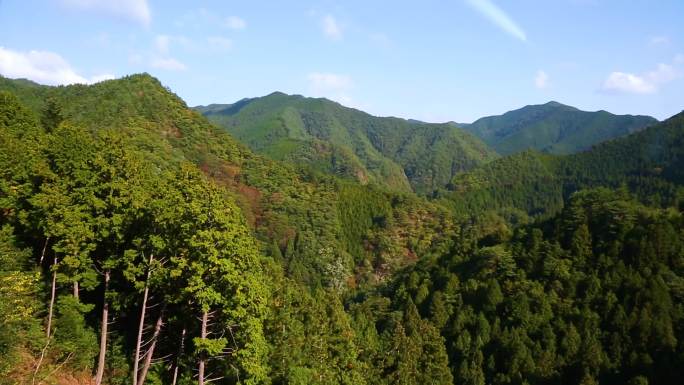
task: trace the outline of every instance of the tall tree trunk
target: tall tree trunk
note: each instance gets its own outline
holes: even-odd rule
[[[73,295],[78,301],[79,299],[79,285],[78,281],[74,281],[73,284]]]
[[[46,354],[48,348],[51,341],[51,336],[52,322],[56,292],[56,278],[58,258],[55,255],[53,262],[52,268],[53,270],[52,274],[51,291],[51,297],[48,310],[48,317],[46,329],[46,343],[41,352],[40,357],[37,363],[33,373],[32,380],[32,384],[35,384],[35,380]]]
[[[150,367],[154,352],[155,348],[160,332],[161,328],[163,324],[163,319],[165,308],[164,306],[160,312],[156,322],[152,338],[149,349],[145,356],[145,361],[141,372],[137,382],[139,385],[143,385],[145,381],[146,376]]]
[[[53,270],[51,288],[51,297],[48,312],[48,316],[46,336],[49,339],[51,335],[51,329],[53,314],[56,292],[56,284],[57,266],[58,260],[55,255],[52,268]]]
[[[184,343],[186,332],[186,328],[184,327],[181,334],[181,339],[178,352],[177,353],[175,360],[174,371],[173,376],[172,385],[176,385],[179,369],[180,358],[183,353],[184,347]]]
[[[140,353],[144,323],[147,301],[149,290],[149,286],[148,286],[150,274],[150,266],[153,260],[153,254],[150,254],[149,263],[147,271],[144,290],[142,307],[139,321],[139,325],[137,338],[133,369],[132,375],[133,381],[133,385],[137,385],[138,374],[138,370],[140,358]]]
[[[203,353],[199,358],[198,375],[198,385],[204,385],[205,358]],[[208,312],[204,310],[202,316],[201,334],[201,338],[204,342],[207,336],[207,330]]]
[[[39,265],[42,265],[45,255],[47,247],[50,237],[48,237],[50,236],[46,237],[42,251],[39,263]]]
[[[96,385],[100,385],[102,381],[104,371],[107,342],[108,324],[108,315],[109,305],[107,299],[107,294],[110,275],[110,271],[105,269],[104,276],[104,290],[103,305],[101,325],[100,348],[97,371],[95,379]]]

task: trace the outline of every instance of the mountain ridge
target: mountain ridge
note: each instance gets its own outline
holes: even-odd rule
[[[638,131],[658,122],[654,117],[640,115],[616,115],[604,110],[594,111],[586,111],[554,101],[542,104],[528,105],[502,114],[483,117],[469,124],[460,124],[459,126],[477,136],[502,155],[509,155],[530,148],[554,154],[568,154],[585,150],[598,143]]]
[[[445,185],[453,175],[494,159],[498,156],[476,137],[460,129],[444,123],[423,123],[395,117],[378,117],[324,98],[312,98],[275,92],[263,97],[244,99],[233,104],[194,107],[215,123],[224,128],[255,151],[275,159],[307,164],[315,169],[367,183],[373,183],[402,191],[413,191],[428,193]]]
[[[484,210],[521,210],[529,214],[543,217],[555,214],[563,207],[563,203],[574,192],[585,188],[604,187],[618,188],[624,186],[651,205],[670,205],[677,206],[684,203],[684,162],[684,111],[661,122],[629,135],[605,141],[595,145],[585,151],[566,155],[555,155],[533,150],[529,150],[506,156],[462,174],[456,176],[449,187],[452,192],[445,194],[446,201],[450,201],[458,211],[477,212]]]

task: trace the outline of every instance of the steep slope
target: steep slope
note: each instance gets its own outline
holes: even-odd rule
[[[261,98],[245,99],[230,105],[213,105],[195,108],[211,120],[225,128],[255,151],[275,159],[307,164],[315,169],[357,180],[363,183],[373,183],[401,191],[414,191],[425,193],[444,186],[454,175],[494,159],[497,155],[477,138],[459,129],[446,124],[431,124],[395,118],[375,117],[360,111],[342,106],[326,99],[316,99],[274,93]]]
[[[684,303],[684,241],[682,207],[654,208],[676,204],[684,177],[684,113],[632,136],[599,145],[589,152],[566,157],[529,151],[495,161],[453,179],[448,195],[453,206],[473,204],[473,216],[483,208],[540,206],[544,214],[565,204],[557,217],[510,231],[504,223],[496,238],[474,226],[457,226],[452,212],[412,194],[398,194],[312,172],[258,156],[193,110],[149,75],[136,75],[90,86],[43,87],[0,79],[0,287],[0,382],[25,383],[30,376],[52,383],[61,371],[91,376],[97,348],[97,329],[108,343],[105,384],[125,381],[136,358],[134,329],[147,330],[156,317],[157,353],[143,344],[150,360],[167,358],[183,383],[191,383],[198,363],[206,363],[216,383],[335,384],[570,383],[632,384],[675,383],[682,375]],[[54,339],[48,345],[43,328],[52,273],[56,279],[57,305]],[[643,206],[623,190],[598,189],[565,196],[583,186],[624,184],[655,205]],[[253,233],[241,223],[239,234],[217,231],[212,224],[238,217],[241,210],[247,214]],[[147,383],[171,383],[172,372],[164,361],[150,368]],[[257,235],[262,253],[253,249],[216,246]],[[215,291],[221,284],[251,276],[239,290]],[[231,338],[202,338],[209,315],[202,300],[213,309],[209,326],[213,335]],[[374,279],[386,283],[352,291],[344,290]],[[240,211],[223,190],[206,181],[219,182],[243,207]],[[152,294],[148,308],[141,297],[149,286]],[[102,304],[112,300],[109,324]],[[145,250],[166,261],[154,265]],[[256,315],[251,322],[241,322],[246,312]],[[263,275],[254,275],[253,265],[263,266]],[[4,92],[2,84],[11,84],[17,92]],[[114,274],[109,287],[104,282],[111,268]],[[153,279],[144,276],[154,268]]]
[[[623,191],[596,189],[575,193],[560,214],[545,222],[521,228],[509,235],[510,239],[481,247],[452,252],[436,259],[426,259],[396,275],[389,289],[352,308],[361,325],[384,325],[394,309],[410,315],[418,313],[442,334],[455,384],[498,384],[509,383],[556,384],[676,384],[681,379],[684,330],[680,325],[684,320],[681,304],[684,299],[684,238],[682,213],[672,208],[658,209],[641,205]],[[371,366],[382,368],[387,361],[380,351],[370,357],[378,357]],[[415,345],[408,340],[401,349],[415,352]],[[429,339],[429,328],[422,328],[423,335]],[[416,383],[438,383],[424,380]]]
[[[531,151],[527,151],[502,158],[465,174],[456,176],[449,187],[453,191],[444,195],[458,211],[475,212],[484,209],[499,209],[512,208],[521,209],[533,215],[549,215],[561,209],[564,201],[571,193],[583,188],[604,186],[613,187],[626,186],[649,204],[664,206],[677,206],[684,201],[684,112],[637,133],[600,144],[588,151],[566,156],[557,156]]]
[[[551,102],[541,105],[531,105],[497,116],[484,117],[470,124],[456,124],[460,127],[476,135],[502,155],[508,155],[528,149],[533,149],[554,154],[569,154],[584,150],[598,143],[632,133],[654,124],[658,121],[650,116],[615,115],[605,111],[589,112],[555,102]]]
[[[87,86],[50,87],[0,77],[0,91],[10,91],[42,121],[47,116],[58,114],[61,119],[88,129],[95,135],[102,131],[115,130],[124,133],[133,146],[144,153],[147,161],[153,163],[160,169],[175,168],[180,162],[190,161],[233,194],[267,253],[273,255],[286,267],[289,276],[312,286],[355,285],[382,280],[395,269],[408,264],[442,246],[454,231],[454,224],[443,208],[411,194],[396,194],[308,170],[302,171],[289,164],[272,160],[256,154],[198,113],[188,108],[183,101],[160,84],[158,80],[146,74],[140,74]],[[431,240],[426,243],[419,242],[418,238]]]

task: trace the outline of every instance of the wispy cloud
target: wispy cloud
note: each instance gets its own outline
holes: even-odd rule
[[[662,86],[675,80],[682,76],[682,71],[679,67],[684,62],[678,55],[673,59],[674,65],[659,63],[655,69],[642,74],[637,74],[625,72],[617,71],[610,73],[604,82],[601,89],[606,92],[619,93],[646,94],[652,94],[657,92]]]
[[[236,30],[241,30],[246,28],[247,24],[245,20],[239,17],[235,16],[229,16],[224,20],[223,25],[228,28]]]
[[[654,36],[649,39],[649,44],[652,46],[665,46],[669,45],[671,41],[669,37],[667,36]]]
[[[350,76],[345,75],[330,73],[313,72],[308,75],[308,79],[313,87],[318,90],[345,90],[351,87],[352,84]]]
[[[656,92],[656,86],[644,77],[630,73],[616,71],[611,73],[604,82],[602,89],[606,91],[621,93],[648,94]]]
[[[155,38],[155,48],[159,53],[164,54],[168,54],[171,41],[171,37],[167,35],[157,35]]]
[[[522,41],[528,41],[525,33],[512,19],[512,18],[490,0],[466,0],[470,5],[484,16],[491,22],[510,35]]]
[[[548,87],[549,85],[549,78],[548,74],[544,71],[543,70],[539,70],[536,74],[534,80],[535,87],[539,89],[544,89]]]
[[[315,72],[307,74],[307,78],[309,85],[309,91],[312,96],[321,97],[325,97],[343,104],[347,106],[355,106],[357,105],[354,100],[349,94],[349,92],[353,86],[353,81],[348,75],[331,73]]]
[[[383,33],[371,33],[369,36],[371,42],[374,44],[383,48],[388,48],[392,46],[393,44],[392,40],[385,34]]]
[[[214,49],[223,51],[228,50],[232,48],[233,44],[232,40],[224,37],[218,36],[212,36],[207,38],[207,42],[211,48],[215,48]]]
[[[341,26],[337,20],[333,16],[328,14],[323,17],[321,21],[322,30],[325,36],[333,40],[341,40],[343,36],[343,31]]]
[[[139,23],[145,26],[149,26],[152,19],[149,5],[146,0],[61,0],[61,3],[65,6],[72,9],[90,11]]]
[[[185,52],[195,52],[201,49],[200,46],[205,47],[209,47],[211,43],[209,39],[200,43],[182,35],[170,35],[161,34],[154,36],[151,42],[151,47],[145,51],[133,52],[129,55],[128,60],[129,64],[139,67],[146,67],[168,71],[185,71],[188,67],[181,60],[177,59],[176,55],[179,48]]]
[[[227,16],[228,17],[222,15],[215,10],[210,10],[206,8],[199,8],[188,12],[183,15],[174,22],[176,26],[185,29],[189,27],[199,29],[203,29],[209,26],[215,28],[225,28],[233,30],[242,30],[247,28],[247,22],[245,19],[235,15]]]
[[[7,77],[14,78],[26,78],[44,84],[55,85],[76,84],[74,83],[87,84],[95,83],[103,80],[115,78],[113,74],[100,74],[87,78],[77,73],[66,60],[56,53],[47,51],[34,51],[22,52],[10,50],[0,47],[0,74]]]
[[[170,71],[182,71],[188,68],[181,62],[173,58],[155,58],[150,61],[150,66],[153,68]]]

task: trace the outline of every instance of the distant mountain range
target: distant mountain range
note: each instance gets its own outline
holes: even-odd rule
[[[495,159],[498,155],[475,136],[457,127],[447,124],[432,124],[390,117],[376,117],[322,98],[317,99],[291,95],[276,92],[264,97],[245,99],[233,104],[201,106],[195,108],[212,121],[226,129],[253,150],[277,160],[287,160],[311,166],[315,169],[358,180],[363,183],[373,182],[379,185],[403,191],[429,192],[447,184],[454,175]]]
[[[599,143],[639,131],[659,121],[649,116],[615,115],[605,111],[589,112],[555,102],[538,105],[531,105],[497,116],[484,117],[470,124],[456,123],[437,124],[391,117],[376,117],[323,98],[310,98],[276,92],[266,96],[241,100],[233,104],[213,104],[194,108],[212,121],[227,130],[256,152],[272,158],[306,165],[316,170],[401,191],[428,193],[445,186],[456,175],[487,163],[501,155],[508,155],[531,149],[553,154],[570,154],[585,150]]]
[[[502,157],[474,135],[454,125],[375,117],[330,101],[278,94],[226,104],[191,109],[152,75],[138,74],[94,84],[53,87],[0,77],[0,379],[0,383],[25,383],[37,373],[45,382],[90,383],[96,357],[107,384],[127,376],[143,345],[151,383],[172,383],[172,372],[188,384],[205,364],[224,383],[260,383],[385,385],[517,383],[542,384],[677,384],[684,373],[684,186],[684,112],[644,128],[618,127],[623,118],[603,112],[587,113],[554,103],[509,112],[511,132],[546,132],[583,133],[592,140],[523,140],[524,148],[538,146],[547,151],[574,143],[574,154],[560,155],[529,149]],[[173,372],[152,362],[167,359],[176,363]],[[572,115],[588,114],[584,124],[567,122]],[[37,354],[45,355],[42,370],[36,363]]]
[[[568,154],[585,150],[598,143],[638,131],[659,122],[651,116],[615,115],[605,111],[588,112],[553,101],[542,105],[531,105],[496,116],[484,117],[470,124],[455,124],[480,138],[501,155],[508,155],[529,149],[533,149],[554,154]]]
[[[453,202],[457,211],[473,213],[489,210],[505,211],[522,210],[529,214],[540,216],[550,216],[560,211],[571,194],[582,189],[598,187],[625,188],[635,193],[637,197],[651,205],[684,207],[684,144],[684,112],[634,134],[597,144],[588,151],[562,156],[530,150],[504,157],[468,172],[456,176],[448,188],[453,191],[442,196],[448,201]]]

